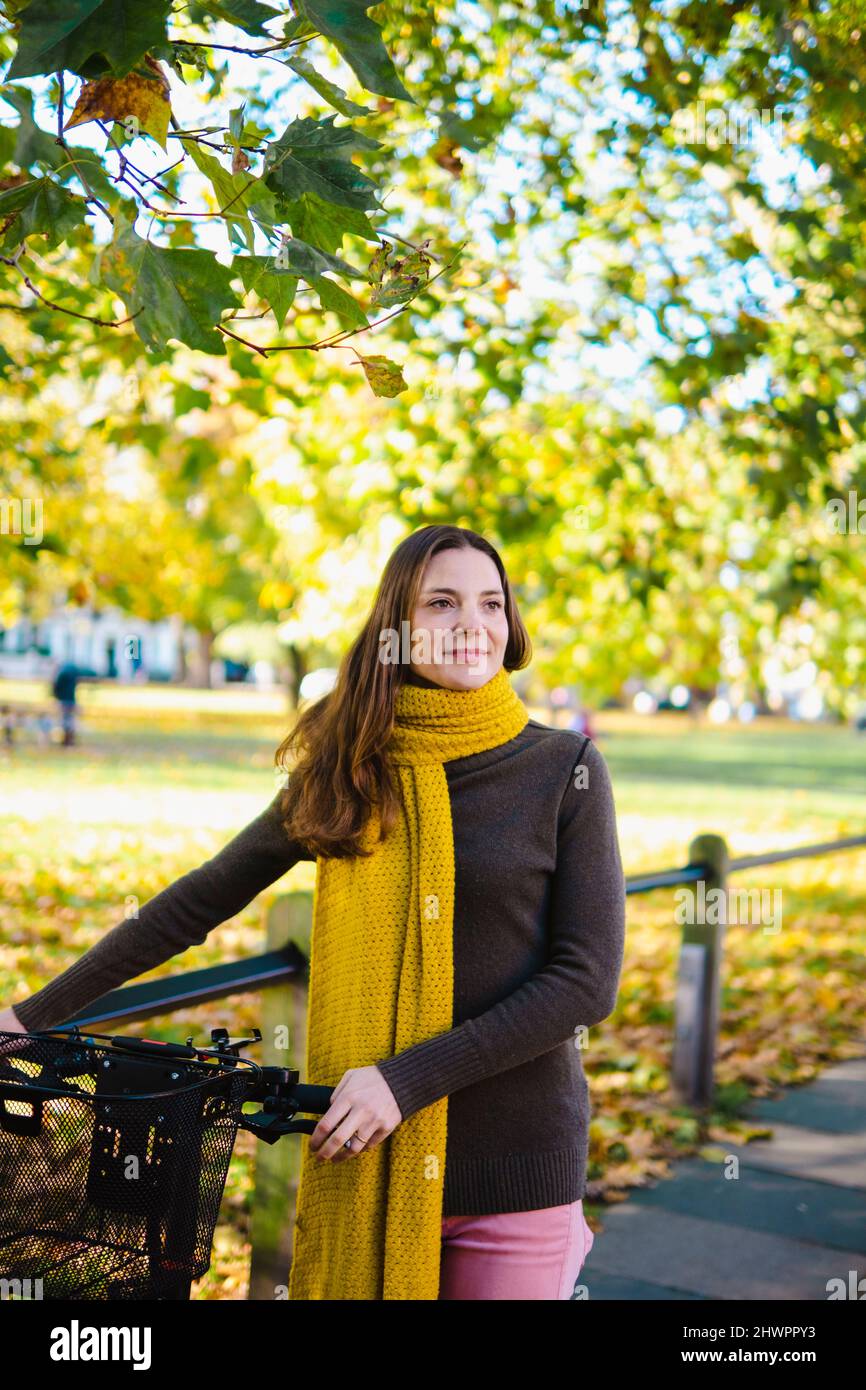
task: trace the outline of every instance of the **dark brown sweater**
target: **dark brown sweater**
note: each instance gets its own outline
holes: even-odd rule
[[[497,748],[444,763],[451,800],[455,850],[454,1028],[378,1063],[405,1118],[447,1094],[450,1098],[442,1214],[464,1215],[533,1209],[573,1202],[585,1193],[590,1108],[579,1043],[584,1030],[605,1020],[615,1007],[624,946],[625,892],[611,784],[604,758],[590,739],[531,720],[518,736]],[[30,1032],[61,1023],[105,993],[198,943],[309,854],[288,839],[280,820],[280,795],[212,859],[185,874],[142,906],[138,918],[121,921],[67,970],[13,1008]]]

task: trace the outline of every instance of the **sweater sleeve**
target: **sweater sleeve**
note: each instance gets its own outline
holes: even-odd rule
[[[433,1038],[420,1043],[378,1063],[404,1118],[461,1088],[531,1060],[573,1038],[578,1025],[593,1026],[608,1017],[615,1007],[624,950],[625,924],[625,884],[616,827],[615,805],[609,773],[603,756],[591,741],[587,741],[576,764],[586,767],[585,786],[575,785],[574,763],[559,807],[557,857],[550,903],[550,949],[547,964],[490,1009]]]
[[[137,917],[122,920],[69,967],[35,993],[13,1005],[13,1011],[27,1031],[38,1031],[64,1022],[98,997],[147,971],[196,944],[201,944],[212,929],[238,913],[262,890],[275,881],[300,860],[312,858],[297,842],[290,840],[282,822],[280,804],[282,793],[278,791],[271,803],[212,858],[182,876],[143,905]]]

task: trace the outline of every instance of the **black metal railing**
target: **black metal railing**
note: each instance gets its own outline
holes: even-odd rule
[[[312,913],[312,893],[306,890],[278,896],[267,913],[267,951],[254,957],[173,975],[113,990],[64,1022],[90,1025],[146,1019],[250,991],[263,990],[262,1019],[264,1062],[287,1065],[286,1046],[296,1059],[303,1056],[309,960],[290,934],[308,934]],[[707,914],[694,897],[690,919],[684,921],[679,955],[671,1075],[673,1090],[682,1102],[699,1107],[711,1104],[720,1001],[720,973],[727,912]],[[280,1144],[258,1149],[252,1224],[250,1298],[273,1298],[290,1263],[298,1157],[296,1147]],[[703,884],[703,905],[715,889],[727,909],[729,874],[768,865],[866,847],[866,835],[730,859],[724,838],[706,833],[693,839],[685,866],[625,878],[627,897],[664,888]],[[278,1029],[284,1034],[279,1046],[275,1040]],[[287,1039],[286,1019],[292,1020]]]

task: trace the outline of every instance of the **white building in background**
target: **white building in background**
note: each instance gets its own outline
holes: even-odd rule
[[[72,661],[85,672],[125,682],[147,679],[171,681],[181,678],[181,643],[185,641],[188,652],[195,646],[196,635],[177,618],[171,617],[155,622],[144,621],[113,607],[96,610],[89,606],[79,607],[64,606],[39,621],[23,618],[11,627],[0,629],[0,677],[46,678],[58,662]]]

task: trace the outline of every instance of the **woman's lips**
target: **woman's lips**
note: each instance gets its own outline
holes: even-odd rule
[[[479,646],[476,640],[470,642],[456,635],[447,641],[443,641],[443,660],[458,663],[476,662],[486,657],[491,653],[488,648]]]

